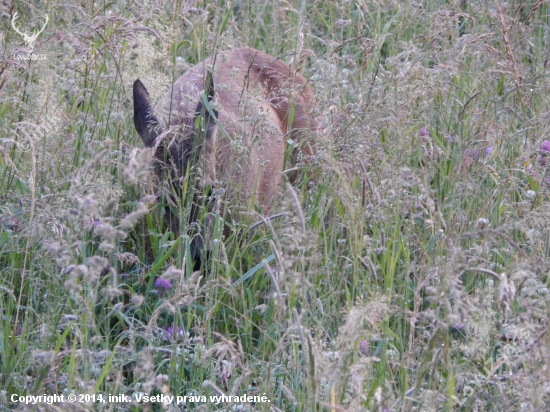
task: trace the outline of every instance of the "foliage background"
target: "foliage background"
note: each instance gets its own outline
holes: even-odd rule
[[[3,1],[0,10],[0,409],[31,409],[11,402],[11,394],[133,394],[137,392],[178,395],[266,394],[271,403],[150,405],[92,402],[59,406],[64,410],[396,410],[507,410],[538,411],[548,409],[550,385],[548,323],[550,230],[548,157],[550,153],[549,10],[547,1],[330,1],[69,1]],[[232,223],[232,235],[219,239],[210,270],[193,273],[186,258],[189,236],[173,237],[159,226],[161,210],[148,193],[149,155],[141,147],[132,124],[131,84],[140,77],[156,102],[184,70],[217,50],[247,45],[284,59],[308,78],[315,90],[318,111],[329,139],[320,141],[318,182],[308,191],[306,182],[283,194],[285,217],[249,231],[247,220]],[[40,60],[20,60],[27,48],[10,24],[17,10],[21,30],[41,28],[45,12],[50,17],[33,50]],[[40,410],[57,410],[54,405],[40,404]]]

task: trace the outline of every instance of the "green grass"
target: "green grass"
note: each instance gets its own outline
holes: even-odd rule
[[[550,81],[548,71],[550,9],[545,2],[350,2],[289,0],[284,2],[68,3],[16,3],[14,10],[2,8],[0,47],[0,352],[0,410],[13,410],[12,395],[133,394],[140,392],[178,396],[265,395],[271,403],[245,404],[243,410],[324,411],[548,410],[548,358],[550,214],[548,173]],[[188,255],[192,232],[176,236],[163,228],[163,206],[150,200],[159,187],[151,184],[147,156],[133,128],[131,85],[139,76],[156,102],[187,68],[218,50],[245,45],[282,57],[309,79],[316,92],[317,109],[330,138],[318,141],[319,155],[308,167],[317,171],[316,183],[308,190],[307,172],[292,193],[284,190],[276,211],[286,215],[250,229],[260,218],[256,210],[239,216],[201,213],[212,225],[216,240],[210,266],[194,273]],[[51,19],[34,46],[43,61],[16,60],[26,46],[10,24],[13,11],[19,11],[21,28],[38,28],[45,12]],[[89,402],[74,410],[164,411],[160,404]],[[188,410],[230,410],[231,404],[189,403]],[[190,212],[185,202],[174,206],[184,218]],[[159,278],[170,282],[169,290],[156,287]],[[224,234],[223,217],[232,230]]]

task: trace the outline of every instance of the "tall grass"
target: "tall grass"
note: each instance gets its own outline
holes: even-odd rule
[[[341,1],[187,1],[28,3],[1,5],[0,91],[0,410],[271,410],[316,411],[547,410],[549,403],[548,279],[550,242],[549,163],[550,150],[549,11],[547,2]],[[318,136],[319,156],[308,166],[317,172],[316,184],[308,184],[309,172],[295,188],[281,188],[280,218],[251,228],[261,215],[252,210],[224,223],[222,214],[204,212],[215,239],[209,267],[195,273],[188,257],[192,232],[174,235],[163,227],[163,205],[154,202],[159,186],[151,183],[150,153],[141,147],[132,123],[131,84],[138,76],[147,86],[155,103],[187,68],[219,50],[247,45],[281,57],[311,81],[326,139]],[[198,397],[198,402],[172,405],[93,401],[33,406],[12,402],[12,395],[126,394],[143,393]],[[50,21],[33,49],[43,60],[18,60],[27,46],[10,25],[15,10],[22,28],[38,28],[47,12]],[[266,396],[270,403],[214,404],[199,397],[223,394]],[[179,205],[182,216],[190,211]]]

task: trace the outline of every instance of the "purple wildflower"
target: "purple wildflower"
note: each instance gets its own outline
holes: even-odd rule
[[[488,147],[487,149],[486,147],[485,153],[487,157],[490,157],[494,149],[494,147]]]
[[[428,135],[428,132],[426,128],[424,127],[422,127],[419,131],[419,135],[422,137],[424,137]]]
[[[367,341],[363,340],[361,340],[358,345],[358,350],[361,354],[365,356],[368,355],[369,351],[369,345]]]
[[[170,340],[170,339],[179,337],[183,336],[183,329],[180,327],[175,328],[171,325],[168,325],[161,328],[165,331],[161,333],[164,340]]]
[[[464,152],[464,156],[474,160],[478,160],[479,156],[479,154],[476,148],[471,148],[473,149],[466,149]]]
[[[544,152],[543,155],[537,155],[537,161],[542,167],[547,166],[548,162],[547,154],[550,155],[550,141],[546,140],[544,140],[541,144],[539,150],[542,152]]]
[[[167,290],[171,288],[171,280],[166,280],[160,277],[155,281],[155,288],[161,290]]]
[[[167,326],[165,330],[166,330],[167,333],[171,336],[173,336],[174,332],[174,330],[173,326]],[[181,328],[176,328],[180,331],[181,331]]]

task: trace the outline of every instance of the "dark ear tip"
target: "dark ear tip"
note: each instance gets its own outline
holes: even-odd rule
[[[145,94],[145,96],[148,96],[148,92],[144,85],[143,84],[139,79],[136,79],[133,85],[133,90],[134,96],[135,98],[136,94]]]
[[[208,71],[205,83],[205,88],[208,92],[208,100],[211,101],[214,99],[215,89],[214,84],[213,75],[211,71]]]

